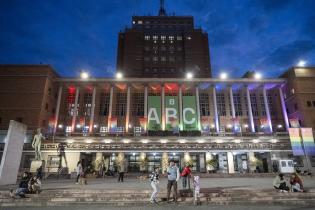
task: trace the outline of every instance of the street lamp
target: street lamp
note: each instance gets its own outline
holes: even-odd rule
[[[121,72],[117,72],[116,75],[117,80],[118,79],[122,79],[123,78],[123,74]]]
[[[186,75],[187,80],[188,79],[192,79],[193,78],[193,74],[191,72],[187,72]]]
[[[228,74],[224,72],[220,74],[220,79],[224,79],[223,80],[228,78]]]
[[[305,60],[301,60],[297,63],[297,67],[305,67],[307,62]]]
[[[262,74],[258,72],[257,71],[254,75],[254,79],[259,80],[262,78]]]
[[[89,73],[84,71],[83,70],[80,74],[81,79],[88,79],[89,77]]]

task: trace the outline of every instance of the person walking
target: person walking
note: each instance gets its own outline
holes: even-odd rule
[[[157,204],[158,202],[156,200],[157,195],[158,191],[159,175],[159,169],[157,166],[152,172],[150,175],[151,186],[153,190],[153,191],[150,198],[150,202],[153,203]]]
[[[167,187],[167,201],[169,204],[170,200],[170,193],[173,186],[173,192],[174,202],[177,203],[177,183],[180,177],[179,169],[178,168],[175,164],[174,161],[170,161],[170,164],[168,168],[167,169],[168,180]]]
[[[76,184],[79,184],[79,179],[82,174],[83,170],[82,164],[81,161],[78,161],[76,169],[77,176],[76,180]]]

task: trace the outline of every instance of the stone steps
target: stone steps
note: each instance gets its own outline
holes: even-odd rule
[[[46,190],[39,194],[27,195],[29,198],[21,199],[13,199],[9,197],[8,191],[0,191],[0,206],[64,206],[78,204],[99,204],[111,206],[136,205],[147,205],[151,191],[149,190],[114,190],[72,189],[62,189],[60,190]],[[252,204],[259,205],[315,205],[315,192],[311,191],[306,193],[281,193],[271,190],[260,190],[262,191],[239,189],[235,190],[201,189],[200,200],[202,204],[221,205],[248,205]],[[189,205],[193,203],[193,197],[182,196],[178,199],[179,205]],[[166,191],[162,189],[158,196],[163,204],[166,199]]]

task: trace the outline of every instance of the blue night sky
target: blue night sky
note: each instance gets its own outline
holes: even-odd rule
[[[127,25],[131,25],[131,15],[157,15],[160,0],[43,0],[0,0],[0,64],[51,64],[58,73],[63,76],[77,76],[82,69],[89,71],[93,77],[112,77],[115,71],[116,61],[117,33]],[[266,77],[278,76],[282,72],[302,59],[308,61],[308,65],[315,65],[315,0],[166,0],[166,10],[168,14],[185,15],[194,15],[196,26],[200,26],[208,32],[211,57],[211,63],[214,76],[218,75],[221,70],[227,71],[235,77],[239,77],[248,70],[258,70]]]

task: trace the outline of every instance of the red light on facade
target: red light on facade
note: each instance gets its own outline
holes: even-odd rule
[[[74,92],[75,94],[75,87],[71,86],[68,88],[68,92],[73,94]]]

